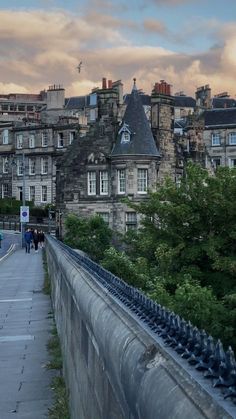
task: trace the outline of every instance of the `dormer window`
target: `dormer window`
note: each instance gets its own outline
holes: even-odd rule
[[[121,134],[121,143],[126,143],[130,142],[131,131],[130,130],[128,124],[124,123],[119,131],[119,134]]]

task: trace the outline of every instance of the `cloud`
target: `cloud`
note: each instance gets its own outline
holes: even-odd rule
[[[148,19],[144,21],[144,28],[146,31],[155,33],[160,34],[165,34],[167,31],[167,29],[164,23],[160,21],[152,19]]]
[[[179,5],[187,3],[191,3],[197,0],[152,0],[150,1],[156,5],[173,6]]]
[[[56,10],[44,12],[39,10],[29,11],[0,10],[0,72],[1,76],[0,93],[17,91],[22,92],[37,92],[52,84],[62,84],[66,89],[66,96],[88,94],[92,87],[101,85],[100,81],[103,76],[113,80],[122,79],[125,91],[130,91],[133,77],[137,77],[138,87],[149,93],[157,80],[164,79],[173,85],[173,91],[182,90],[193,95],[197,86],[204,84],[210,84],[215,93],[226,90],[234,94],[236,66],[236,31],[233,23],[222,25],[217,29],[217,22],[212,22],[211,32],[214,37],[214,47],[201,53],[189,54],[178,53],[159,46],[142,45],[135,44],[130,36],[125,36],[123,29],[128,27],[135,29],[135,25],[132,21],[124,19],[120,20],[115,16],[95,10],[84,15],[74,15],[61,10]],[[150,19],[145,19],[144,24],[146,31],[169,36],[168,31],[161,22]],[[80,74],[76,68],[81,59],[83,63]],[[208,23],[204,22],[206,29]]]

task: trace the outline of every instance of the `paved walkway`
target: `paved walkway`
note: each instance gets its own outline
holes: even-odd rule
[[[51,315],[52,310],[50,300],[42,291],[44,276],[41,250],[35,254],[33,249],[30,254],[26,254],[24,248],[15,252],[0,262],[0,419],[41,419],[47,417],[48,408],[52,405],[53,396],[50,386],[51,379],[55,375],[55,371],[46,369],[45,364],[49,361],[50,357],[47,351],[46,344],[50,336],[50,332],[53,326]]]

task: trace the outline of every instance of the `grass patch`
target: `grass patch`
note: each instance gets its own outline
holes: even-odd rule
[[[60,341],[58,335],[56,334],[50,338],[47,344],[47,348],[52,358],[47,364],[47,368],[50,369],[54,369],[61,370],[63,365],[61,349],[60,345]]]
[[[52,389],[54,390],[56,401],[55,399],[55,403],[53,407],[49,409],[49,418],[52,419],[70,419],[70,416],[68,408],[68,398],[63,377],[55,377],[52,382]]]
[[[42,254],[43,259],[44,277],[43,292],[47,295],[51,295],[51,283],[47,267],[46,253],[44,248]]]

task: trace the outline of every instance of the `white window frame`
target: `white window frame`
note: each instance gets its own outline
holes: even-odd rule
[[[6,198],[9,197],[9,184],[4,183],[3,185],[2,183],[2,198]],[[7,188],[7,192],[6,190]]]
[[[34,134],[30,134],[29,137],[29,148],[35,148],[35,135]]]
[[[88,195],[91,196],[92,196],[96,195],[96,172],[94,171],[89,171],[87,174],[87,182]]]
[[[75,138],[75,133],[76,135],[75,131],[70,131],[69,134],[69,144],[71,145]]]
[[[100,171],[100,195],[108,195],[108,187],[109,189],[108,180],[108,171],[106,170],[102,170],[104,171]]]
[[[97,216],[98,215],[103,218],[104,222],[109,225],[109,212],[97,212]]]
[[[29,200],[35,202],[36,190],[35,185],[30,185],[29,188]],[[34,193],[32,194],[32,189],[34,190]],[[32,200],[32,196],[33,195],[33,198]]]
[[[18,159],[17,162],[17,175],[19,176],[23,176],[24,167],[23,166],[23,161],[22,159]]]
[[[36,159],[34,158],[29,158],[29,175],[36,175]]]
[[[45,130],[43,133],[42,131],[42,138],[41,136],[42,143],[42,147],[47,147],[48,145],[48,134]]]
[[[229,145],[236,145],[236,132],[232,132],[230,133],[229,134]]]
[[[117,170],[118,180],[118,194],[125,194],[126,192],[126,170],[124,169],[119,169]]]
[[[41,202],[44,203],[48,201],[48,189],[47,185],[42,185],[41,188]],[[46,197],[46,200],[42,198],[45,198]],[[46,192],[46,195],[45,194]]]
[[[148,169],[144,168],[138,168],[137,171],[137,190],[138,194],[147,194],[148,182]]]
[[[41,174],[43,175],[48,174],[48,169],[49,165],[48,161],[48,157],[42,157],[41,160]]]
[[[236,157],[232,157],[230,158],[229,158],[228,162],[229,160],[229,167],[232,168],[236,167]],[[233,163],[235,160],[235,164]]]
[[[58,135],[58,142],[57,147],[59,148],[63,148],[64,146],[64,134],[63,132],[59,132]]]
[[[220,146],[221,144],[221,138],[220,133],[212,133],[212,144],[213,148],[215,146]]]
[[[7,157],[3,157],[3,170],[2,168],[3,173],[7,174],[8,172],[9,174],[9,157],[5,156]]]
[[[9,142],[9,131],[8,129],[4,129],[3,132],[2,137],[3,135],[2,139],[3,137],[3,145],[7,145]]]
[[[17,134],[16,139],[16,144],[17,142],[16,146],[17,144],[17,149],[22,149],[23,147],[23,135],[21,134]]]
[[[127,231],[131,229],[137,229],[137,213],[133,211],[130,211],[125,213],[126,228],[126,232]]]

